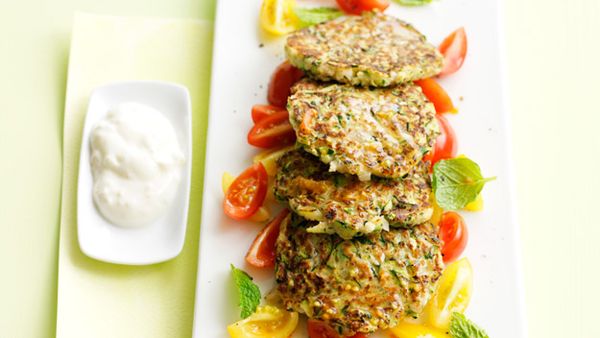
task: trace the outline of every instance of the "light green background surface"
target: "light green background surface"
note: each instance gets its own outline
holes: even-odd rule
[[[515,163],[522,242],[529,337],[600,337],[600,325],[596,324],[600,294],[596,285],[600,276],[598,272],[600,225],[596,212],[600,185],[600,137],[597,132],[600,121],[600,110],[597,105],[600,51],[600,0],[506,0],[506,25]],[[2,231],[0,235],[0,337],[51,337],[55,334],[59,205],[60,198],[62,122],[70,30],[73,10],[120,15],[141,15],[195,18],[213,18],[214,4],[212,0],[63,0],[59,1],[43,0],[11,1],[3,0],[0,5],[0,224]]]
[[[193,19],[166,19],[97,15],[78,12],[75,16],[71,38],[64,119],[61,215],[58,274],[58,291],[56,336],[62,338],[104,338],[133,337],[156,338],[189,336],[192,330],[194,296],[203,182],[204,157],[205,143],[212,48],[212,21]],[[186,235],[182,250],[177,257],[164,263],[141,266],[113,265],[89,258],[81,251],[77,238],[77,176],[81,144],[81,136],[91,91],[96,87],[111,82],[125,80],[160,80],[181,84],[189,90],[191,102],[192,154],[190,159],[192,167]]]

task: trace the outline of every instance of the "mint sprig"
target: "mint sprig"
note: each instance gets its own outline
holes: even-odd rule
[[[239,300],[239,306],[241,310],[240,318],[245,319],[254,313],[260,302],[261,298],[260,290],[257,285],[253,283],[252,278],[246,272],[231,265],[232,275],[238,292]]]
[[[445,160],[441,160],[434,165],[433,172],[432,185],[437,203],[442,209],[449,210],[458,210],[463,208],[469,203],[475,200],[483,188],[486,183],[495,179],[495,177],[487,178],[483,178],[479,165],[466,157]]]
[[[302,28],[306,27],[327,21],[332,20],[343,15],[343,12],[335,8],[325,7],[309,8],[297,7],[294,8],[294,12],[299,20],[299,23]]]
[[[463,314],[458,312],[453,312],[451,319],[449,333],[452,338],[489,338],[486,332],[471,321]]]
[[[432,0],[393,0],[397,3],[404,6],[419,6],[428,4],[432,2]]]

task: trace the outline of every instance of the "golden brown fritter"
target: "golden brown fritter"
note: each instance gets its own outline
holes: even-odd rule
[[[433,76],[439,73],[443,66],[443,57],[433,45],[427,42],[425,37],[408,23],[380,12],[365,12],[360,16],[346,16],[294,32],[288,37],[285,48],[286,54],[290,62],[314,78],[324,81],[334,80],[343,83],[354,85],[384,87]]]
[[[310,222],[292,213],[282,223],[276,246],[276,271],[277,289],[287,310],[304,313],[311,318],[325,321],[343,335],[351,335],[357,332],[367,333],[394,326],[405,316],[418,316],[434,291],[436,282],[442,273],[443,263],[435,227],[427,223],[410,229],[393,229],[345,241],[338,236],[307,233],[306,228],[311,226]]]
[[[372,89],[332,83],[321,83],[310,80],[302,80],[293,87],[287,108],[290,114],[290,121],[297,135],[297,142],[307,151],[317,156],[330,167],[330,171],[334,171],[356,175],[363,181],[370,179],[371,175],[399,179],[409,173],[421,160],[424,154],[429,152],[438,134],[438,125],[435,119],[435,108],[426,98],[419,87],[411,83],[404,84],[393,87]]]
[[[336,233],[345,239],[387,229],[390,227],[413,226],[430,220],[433,209],[429,201],[431,192],[429,173],[429,163],[420,163],[406,178],[398,180],[374,177],[369,181],[361,181],[355,176],[327,171],[327,166],[316,157],[300,149],[288,151],[279,159],[273,194],[280,200],[287,202],[291,210],[310,220],[319,222],[308,231],[316,233]]]

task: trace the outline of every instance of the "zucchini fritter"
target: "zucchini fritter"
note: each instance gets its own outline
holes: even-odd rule
[[[420,161],[425,153],[429,152],[438,134],[438,125],[435,119],[435,108],[426,98],[419,87],[411,83],[386,88],[370,89],[332,83],[321,83],[303,79],[292,88],[292,94],[289,98],[287,108],[290,114],[290,121],[297,135],[297,142],[307,151],[317,156],[330,166],[330,170],[356,175],[363,181],[369,180],[371,175],[392,178],[402,178]]]
[[[409,229],[394,229],[348,240],[344,240],[335,235],[311,234],[306,231],[309,222],[297,215],[291,213],[282,223],[276,246],[276,272],[277,288],[287,310],[305,313],[308,317],[325,321],[343,335],[351,335],[357,332],[367,333],[397,325],[403,317],[419,315],[434,291],[435,285],[441,274],[443,266],[439,240],[436,235],[436,228],[428,223]]]
[[[443,66],[443,57],[433,45],[427,42],[425,37],[409,24],[394,17],[376,11],[365,12],[360,16],[346,16],[317,25],[311,26],[291,34],[287,39],[285,50],[289,61],[295,66],[303,70],[312,77],[324,81],[334,80],[343,83],[355,85],[383,87],[434,76],[440,72]]]
[[[278,161],[278,168],[273,192],[277,198],[288,203],[291,210],[308,219],[320,222],[307,231],[317,233],[336,233],[343,238],[348,239],[357,236],[388,229],[390,227],[411,226],[423,223],[430,219],[433,210],[429,201],[431,190],[428,167],[429,163],[419,163],[404,180],[397,180],[374,177],[369,181],[359,181],[355,176],[339,173],[329,172],[327,166],[315,156],[301,150],[297,149],[286,153]]]

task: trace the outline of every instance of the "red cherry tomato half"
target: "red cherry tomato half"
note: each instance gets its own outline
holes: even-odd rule
[[[322,321],[311,319],[307,320],[307,327],[309,338],[341,338],[341,336],[332,328],[329,325]],[[367,338],[367,335],[363,333],[359,333],[347,338]]]
[[[248,143],[251,145],[262,148],[272,148],[276,146],[284,146],[293,144],[295,142],[296,136],[294,131],[289,121],[289,115],[287,111],[283,110],[264,118],[256,123],[250,131],[248,135]]]
[[[271,105],[254,105],[252,108],[251,113],[252,119],[254,123],[256,123],[267,117],[279,112],[285,111],[285,109]]]
[[[450,112],[456,112],[456,108],[455,108],[451,99],[445,90],[434,80],[430,78],[415,81],[416,84],[420,86],[424,94],[428,99],[429,101],[433,103],[438,114]]]
[[[448,121],[443,115],[436,115],[437,120],[440,128],[440,134],[436,139],[434,147],[423,159],[431,162],[431,167],[432,169],[434,164],[443,159],[447,159],[454,158],[456,155],[458,146],[455,133]]]
[[[270,104],[281,108],[285,108],[287,104],[287,99],[290,94],[292,86],[304,76],[304,73],[299,69],[293,66],[287,61],[286,61],[278,66],[271,77],[268,89],[267,99]]]
[[[358,15],[365,11],[370,11],[376,9],[383,11],[391,4],[388,0],[336,0],[339,7],[345,12],[349,14],[353,14]]]
[[[245,257],[247,263],[255,267],[263,268],[268,267],[273,267],[275,262],[275,246],[278,235],[279,235],[280,225],[283,220],[289,213],[289,209],[284,209],[262,229],[255,239]]]
[[[463,26],[447,36],[439,47],[439,51],[444,55],[444,66],[439,76],[443,76],[451,74],[459,70],[463,66],[467,51],[467,37]]]
[[[463,217],[459,214],[453,211],[443,212],[439,225],[439,234],[440,238],[443,242],[442,253],[444,263],[449,263],[455,261],[462,253],[467,245],[468,237],[468,231]]]
[[[248,218],[254,214],[263,203],[265,199],[267,191],[268,177],[267,173],[264,167],[261,163],[257,163],[248,168],[236,178],[228,189],[226,193],[223,206],[225,214],[234,219],[240,220]]]
[[[317,320],[309,319],[307,322],[307,327],[309,338],[340,338],[340,335],[332,328],[324,322]]]

